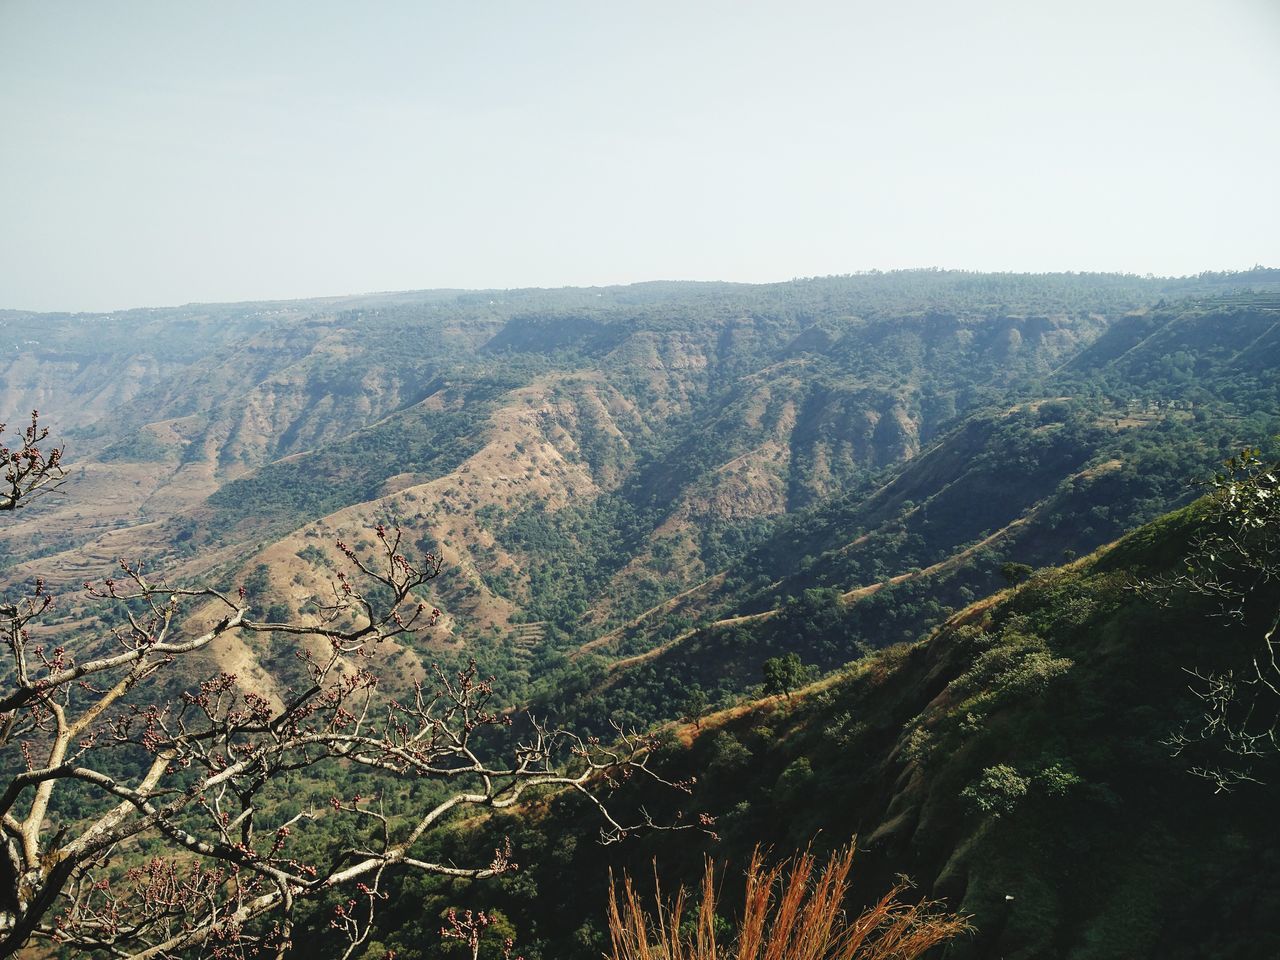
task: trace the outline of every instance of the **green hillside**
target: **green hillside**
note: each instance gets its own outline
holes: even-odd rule
[[[716,700],[730,697],[758,678],[758,663],[790,648],[823,670],[845,662],[861,650],[909,640],[963,606],[1003,585],[1000,567],[1008,561],[1040,568],[1087,552],[1196,495],[1193,478],[1207,476],[1216,464],[1250,441],[1280,433],[1280,382],[1265,355],[1280,324],[1280,305],[1271,294],[1169,304],[1148,315],[1124,318],[1045,383],[1033,385],[1043,398],[971,415],[907,461],[851,484],[848,492],[784,515],[720,567],[722,574],[679,606],[623,626],[596,652],[631,658],[603,679],[581,658],[546,682],[546,704],[593,723],[621,709],[641,724],[670,717],[688,688],[699,686]],[[837,643],[809,628],[814,615],[793,607],[801,601],[842,626]],[[1136,340],[1128,328],[1137,322],[1145,333]]]
[[[1133,583],[1177,566],[1201,520],[1192,508],[1150,524],[1097,555],[1062,568],[1042,570],[1019,588],[966,608],[925,641],[868,655],[788,700],[774,697],[669,729],[668,765],[700,778],[692,803],[716,816],[720,843],[690,842],[686,835],[649,835],[621,853],[584,842],[583,807],[565,802],[510,827],[532,867],[494,891],[408,881],[398,902],[379,930],[381,941],[411,957],[440,909],[453,901],[495,905],[511,918],[529,957],[595,957],[608,866],[644,873],[655,856],[668,883],[695,878],[705,851],[741,864],[758,841],[784,852],[810,843],[823,850],[859,837],[858,891],[873,898],[898,871],[912,875],[922,895],[942,898],[972,917],[977,933],[950,948],[947,957],[1178,958],[1271,956],[1280,949],[1280,845],[1274,841],[1272,787],[1215,793],[1212,784],[1187,772],[1196,757],[1173,757],[1164,741],[1199,711],[1185,669],[1241,669],[1258,652],[1259,622],[1224,625],[1210,602],[1181,595],[1164,607],[1135,592]],[[1272,757],[1259,778],[1273,784],[1280,768]],[[1272,585],[1266,603],[1280,603],[1280,588]]]

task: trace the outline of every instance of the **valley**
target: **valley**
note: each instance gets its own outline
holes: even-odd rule
[[[372,564],[378,524],[399,531],[406,556],[437,558],[441,572],[413,596],[439,613],[424,630],[392,637],[367,656],[390,702],[476,659],[507,704],[606,741],[617,726],[657,732],[665,762],[703,781],[693,797],[739,860],[757,843],[831,848],[856,834],[866,853],[857,889],[868,897],[899,871],[974,919],[978,933],[947,956],[1107,957],[1131,937],[1135,956],[1178,956],[1179,920],[1155,900],[1185,895],[1195,858],[1161,846],[1160,832],[1194,832],[1207,855],[1205,898],[1242,881],[1229,846],[1259,827],[1260,809],[1249,799],[1222,819],[1159,741],[1192,707],[1180,675],[1209,644],[1223,669],[1245,658],[1248,645],[1220,625],[1195,629],[1127,592],[1125,583],[1166,569],[1194,519],[1201,482],[1238,450],[1280,434],[1280,270],[1170,279],[1096,274],[875,273],[764,285],[671,283],[559,290],[441,291],[79,315],[0,313],[0,397],[12,422],[34,407],[65,449],[71,482],[0,527],[0,577],[13,589],[42,577],[58,598],[54,628],[98,631],[80,587],[138,559],[173,583],[211,582],[242,595],[260,621],[317,623],[347,550]],[[563,897],[565,880],[658,856],[679,876],[692,876],[708,846],[643,836],[613,859],[584,839],[558,852],[547,844],[582,831],[583,809],[542,794],[507,829],[536,862],[524,879],[502,880],[497,898],[535,959],[599,956],[601,904]],[[323,643],[264,632],[236,634],[202,651],[191,669],[234,674],[277,709],[304,683],[302,657],[323,655]],[[429,901],[433,916],[473,894],[447,880],[410,878],[380,921],[377,937],[411,957],[422,920],[403,903]],[[762,664],[798,654],[807,679],[792,701],[763,695]],[[994,817],[973,813],[990,777],[1006,776],[1018,802]],[[436,842],[461,856],[473,839],[465,823]],[[1123,870],[1096,865],[1104,847],[1130,843]],[[329,773],[293,788],[323,806]],[[1164,863],[1173,880],[1145,885],[1140,906],[1125,899]],[[1275,903],[1276,887],[1262,882],[1245,912]],[[1001,918],[1003,890],[1018,887],[1018,913]],[[203,606],[188,625],[211,629],[215,607]],[[1159,795],[1180,797],[1184,812],[1161,810]],[[1096,896],[1085,879],[1091,870],[1108,878]]]

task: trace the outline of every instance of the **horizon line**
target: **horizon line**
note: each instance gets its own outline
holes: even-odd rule
[[[1180,281],[1215,276],[1227,277],[1260,272],[1280,271],[1280,268],[1256,263],[1249,267],[1239,269],[1207,270],[1183,274],[1161,274],[1113,270],[993,270],[952,267],[926,266],[884,269],[874,268],[842,273],[799,275],[780,280],[746,281],[715,279],[692,279],[656,278],[615,283],[468,287],[415,287],[323,294],[217,300],[195,300],[178,303],[138,305],[108,309],[71,310],[63,309],[34,309],[0,306],[0,314],[91,316],[215,306],[233,306],[307,303],[371,297],[423,294],[466,294],[563,291],[572,290],[610,290],[658,284],[759,287],[837,279],[846,279],[926,273],[1032,277],[1077,276],[1118,277],[1152,281]]]

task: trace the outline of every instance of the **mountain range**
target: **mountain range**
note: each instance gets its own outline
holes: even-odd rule
[[[668,762],[701,777],[727,849],[742,858],[757,841],[787,849],[861,838],[866,894],[898,871],[975,919],[976,935],[952,948],[956,957],[1262,956],[1275,949],[1276,847],[1247,841],[1268,833],[1267,790],[1216,798],[1159,743],[1193,705],[1181,672],[1209,650],[1216,666],[1247,659],[1247,642],[1198,611],[1155,609],[1127,585],[1170,568],[1196,519],[1197,484],[1231,453],[1280,433],[1280,269],[1172,279],[1088,274],[877,273],[764,285],[672,283],[560,290],[440,291],[83,314],[0,313],[0,409],[11,422],[35,407],[55,429],[76,472],[65,493],[0,529],[0,578],[44,577],[61,591],[110,572],[119,557],[143,557],[173,577],[242,585],[268,620],[307,615],[340,558],[336,538],[368,551],[375,524],[397,525],[414,551],[444,558],[427,600],[444,612],[434,627],[377,653],[393,690],[427,677],[431,664],[479,659],[511,700],[581,730],[605,735],[614,723],[666,731]],[[575,812],[552,801],[511,828],[537,856],[536,892],[507,884],[498,896],[535,957],[598,956],[598,923],[563,888],[588,876],[602,897],[609,857],[589,843],[556,852],[546,837],[572,834]],[[268,639],[239,639],[210,650],[208,667],[234,671],[278,701],[296,669]],[[408,879],[379,936],[411,956],[420,921],[404,903],[462,898],[454,888]],[[691,877],[704,851],[654,837],[617,856],[634,866],[652,854]],[[762,696],[762,663],[796,653],[811,682],[783,698]],[[72,599],[59,611],[64,624],[84,623],[89,609]]]

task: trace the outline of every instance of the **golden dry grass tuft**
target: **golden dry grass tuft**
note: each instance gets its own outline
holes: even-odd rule
[[[716,916],[720,898],[713,861],[708,860],[701,886],[701,899],[691,922],[684,920],[688,903],[685,890],[664,903],[660,890],[655,896],[655,911],[649,912],[629,877],[611,889],[608,918],[612,948],[607,960],[912,960],[969,929],[965,918],[944,911],[935,903],[909,903],[899,899],[907,885],[897,885],[859,915],[852,917],[843,909],[854,852],[852,845],[833,854],[819,871],[816,858],[807,852],[790,862],[766,868],[758,849],[747,868],[744,904],[736,933],[724,944]]]

